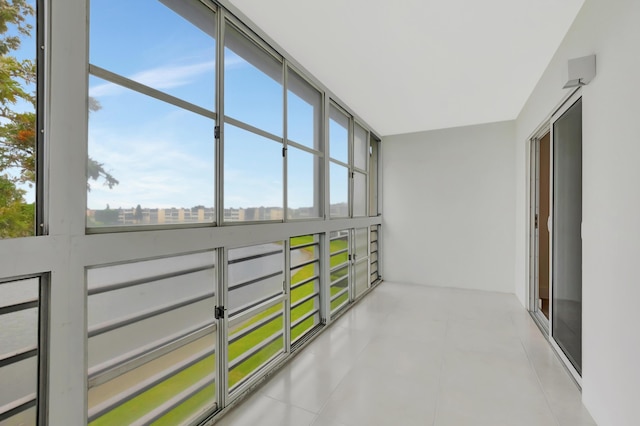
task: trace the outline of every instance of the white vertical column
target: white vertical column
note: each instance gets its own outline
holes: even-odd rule
[[[51,275],[49,370],[49,425],[86,425],[86,298],[84,280],[84,266],[78,252],[74,247],[78,240],[84,238],[86,198],[87,114],[87,98],[88,12],[86,0],[57,0],[48,2],[47,54],[45,139],[47,157],[46,176],[48,195],[48,231],[58,242],[55,252],[55,267]]]

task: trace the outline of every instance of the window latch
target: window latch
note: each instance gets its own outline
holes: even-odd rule
[[[214,311],[214,315],[215,319],[220,319],[224,318],[224,313],[225,309],[224,306],[216,306]]]
[[[216,139],[220,139],[220,126],[215,126],[214,129],[214,138]]]

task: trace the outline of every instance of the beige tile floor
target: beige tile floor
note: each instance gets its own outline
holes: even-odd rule
[[[227,414],[217,425],[228,426],[410,426],[414,425],[453,426],[513,426],[522,425],[591,426],[595,424],[581,402],[580,393],[538,329],[514,295],[440,288],[384,282],[315,340],[251,396]]]

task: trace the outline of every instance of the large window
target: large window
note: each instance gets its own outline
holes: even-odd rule
[[[242,213],[233,219],[225,214],[225,220],[248,221],[283,220],[283,66],[282,61],[235,28],[231,23],[227,22],[225,28],[224,71],[224,102],[225,124],[223,130],[224,156],[224,209],[239,209]]]
[[[194,422],[216,407],[215,390],[216,374],[216,335],[217,325],[212,313],[216,304],[215,277],[215,252],[200,253],[87,269],[88,373],[88,419],[90,425],[105,425],[144,424],[171,425]]]
[[[317,218],[321,216],[322,173],[323,147],[321,136],[322,112],[322,97],[321,93],[290,68],[287,68],[287,195],[288,219]]]
[[[57,387],[61,374],[75,370],[74,402],[55,392],[53,399],[71,406],[85,400],[81,413],[91,425],[141,424],[174,425],[198,424],[241,397],[352,304],[370,286],[369,227],[381,221],[367,218],[372,182],[371,132],[340,104],[328,99],[326,89],[216,2],[201,0],[89,0],[88,113],[85,234],[71,240],[87,252],[77,258],[71,250],[61,250],[60,256],[74,256],[62,273],[51,273],[70,282],[52,283],[54,307],[68,306],[69,294],[80,294],[78,314],[86,331],[86,365],[67,366],[51,379]],[[22,352],[0,350],[0,375],[7,371],[7,359],[22,368],[24,386],[0,392],[0,426],[18,412],[12,407],[21,406],[19,420],[33,425],[42,400],[37,398],[34,347],[31,341]],[[80,194],[68,193],[70,201],[82,199],[86,177],[72,168],[68,176],[80,184]],[[60,319],[67,318],[58,311],[51,326],[60,339]],[[0,322],[7,309],[0,282]],[[87,395],[83,400],[80,371],[86,372]],[[50,203],[57,219],[63,202]],[[62,363],[59,346],[52,346],[58,363]],[[63,249],[69,238],[55,239]]]
[[[0,2],[0,51],[2,55],[0,61],[0,233],[0,239],[33,236],[36,232],[36,189],[41,189],[37,183],[37,158],[36,153],[38,149],[37,114],[37,104],[41,101],[36,95],[38,85],[43,83],[37,79],[37,54],[35,0],[29,0],[22,2]]]
[[[119,226],[215,222],[215,158],[214,131],[215,125],[216,15],[198,0],[144,0],[133,2],[122,0],[91,0],[90,40],[89,123],[87,178],[87,226],[91,228]]]
[[[329,113],[329,145],[330,167],[330,215],[332,218],[337,217],[349,217],[349,205],[348,201],[349,191],[349,150],[350,128],[350,118],[336,106],[332,104]]]

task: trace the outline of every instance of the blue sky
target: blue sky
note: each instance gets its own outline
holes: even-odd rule
[[[121,182],[112,189],[94,182],[88,196],[88,208],[123,207],[190,207],[198,205],[213,206],[215,186],[213,120],[135,92],[93,76],[89,80],[89,92],[103,107],[89,116],[89,153]],[[91,63],[212,111],[215,107],[215,40],[156,0],[92,0],[91,5],[90,58]],[[283,163],[280,143],[225,124],[225,207],[282,206]],[[282,84],[257,69],[229,49],[225,49],[225,114],[278,136],[283,135]],[[313,205],[313,156],[301,150],[289,147],[289,207],[303,207]],[[307,146],[313,146],[313,107],[289,91],[289,138]],[[347,179],[331,198],[347,201]],[[332,126],[331,134],[340,137],[341,130]]]

